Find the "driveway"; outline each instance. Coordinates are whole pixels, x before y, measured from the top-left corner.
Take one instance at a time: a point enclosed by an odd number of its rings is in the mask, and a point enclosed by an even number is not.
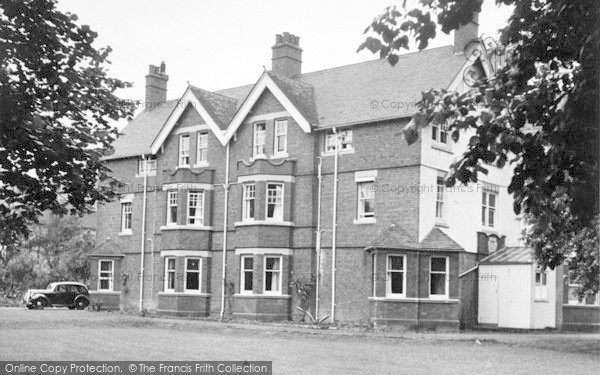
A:
[[[598,335],[505,335],[480,333],[462,334],[410,334],[394,337],[389,334],[368,334],[349,331],[325,332],[303,329],[289,329],[271,325],[238,325],[199,321],[143,318],[112,313],[50,309],[31,311],[24,309],[0,308],[0,360],[262,360],[273,361],[274,374],[471,374],[480,373],[507,374],[562,374],[567,373],[596,374],[600,354],[598,350]]]

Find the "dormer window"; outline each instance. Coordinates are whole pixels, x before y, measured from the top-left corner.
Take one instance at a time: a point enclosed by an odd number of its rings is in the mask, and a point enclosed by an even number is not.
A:
[[[189,134],[182,134],[181,136],[180,134],[179,147],[179,167],[189,167],[190,161],[190,138]]]
[[[265,158],[265,150],[266,128],[266,123],[258,123],[254,125],[253,149],[253,158]]]

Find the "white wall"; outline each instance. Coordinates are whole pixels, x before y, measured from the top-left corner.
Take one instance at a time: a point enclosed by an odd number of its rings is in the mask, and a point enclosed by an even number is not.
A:
[[[537,329],[541,329],[549,327],[554,328],[556,324],[556,270],[547,269],[547,301],[539,301],[535,300],[534,287],[535,289],[535,273],[537,266],[533,266],[531,269],[531,302],[532,306],[531,315],[531,328]]]

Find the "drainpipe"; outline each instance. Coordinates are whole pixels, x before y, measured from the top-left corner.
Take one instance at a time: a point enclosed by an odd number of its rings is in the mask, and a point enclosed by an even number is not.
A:
[[[420,330],[420,303],[421,305],[420,296],[420,284],[421,286],[420,280],[422,276],[421,271],[421,253],[417,251],[417,294],[416,313],[416,317],[417,331]]]
[[[318,320],[319,312],[319,286],[320,280],[321,258],[321,198],[322,176],[322,158],[318,157],[319,164],[318,165],[318,190],[317,213],[317,219],[316,242],[317,269],[316,276],[316,288],[315,295],[316,293],[315,310],[315,316]]]
[[[141,313],[143,309],[143,295],[144,281],[145,243],[146,242],[145,237],[146,212],[147,196],[147,173],[146,158],[145,154],[142,158],[144,165],[144,179],[143,204],[142,213],[141,236],[141,242],[140,265],[140,286],[139,305],[139,309]]]
[[[228,211],[229,176],[230,148],[230,144],[228,141],[226,148],[226,160],[225,177],[225,181],[223,185],[224,189],[224,201],[223,224],[223,244],[222,267],[222,283],[221,304],[221,308],[219,317],[219,321],[223,320],[225,309],[225,302],[226,280],[226,262],[227,240]]]
[[[340,148],[339,135],[334,127],[333,132],[336,136],[336,143],[334,161],[334,170],[333,210],[332,214],[333,218],[332,227],[332,268],[331,313],[331,322],[335,323],[336,289],[336,247],[337,225],[337,196],[338,176],[339,146]]]

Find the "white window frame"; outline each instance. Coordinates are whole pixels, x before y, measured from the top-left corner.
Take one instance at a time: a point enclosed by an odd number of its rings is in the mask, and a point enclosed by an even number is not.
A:
[[[241,255],[240,260],[240,294],[252,294],[254,286],[254,255]],[[248,290],[245,289],[245,277],[247,273],[250,273],[252,277],[252,289]],[[252,259],[252,268],[250,269],[245,268],[245,259]]]
[[[176,282],[176,258],[174,257],[165,257],[164,262],[164,292],[168,293],[171,292],[171,293],[175,292]],[[173,288],[169,288],[169,277],[171,273],[173,276]],[[169,261],[172,260],[173,262],[173,267],[171,270],[169,267]]]
[[[432,129],[431,138],[433,143],[436,144],[447,146],[449,145],[449,137],[450,135],[448,131],[448,125],[432,124]],[[443,137],[446,140],[442,140]]]
[[[548,273],[546,270],[542,271],[541,269],[537,269],[534,276],[535,277],[534,282],[535,282],[534,291],[534,300],[539,301],[548,301],[548,289],[547,285],[548,279]],[[538,282],[538,274],[541,276]]]
[[[353,142],[353,130],[346,130],[335,133],[326,134],[325,139],[325,147],[324,154],[334,154],[338,143],[341,145],[339,152],[341,153],[354,151]]]
[[[178,167],[189,167],[190,163],[190,134],[181,134],[179,138],[179,152]]]
[[[208,158],[207,160],[208,152],[208,132],[198,132],[197,135],[196,166],[204,166],[208,165]]]
[[[178,218],[179,218],[178,201],[179,196],[178,195],[178,191],[168,191],[167,194],[167,210],[166,225],[169,226],[176,226]],[[171,221],[171,212],[174,207],[177,210],[176,215],[176,221],[174,222]],[[174,198],[171,197],[174,196]]]
[[[204,226],[204,207],[205,195],[204,191],[188,191],[187,198],[187,211],[186,224],[190,226]],[[196,206],[192,207],[191,203],[194,196],[196,196]],[[190,213],[192,208],[195,208],[195,214],[193,217]]]
[[[445,182],[443,176],[438,175],[436,178],[436,189],[435,194],[436,192],[435,203],[435,217],[436,221],[445,221],[446,199],[446,187]],[[441,178],[441,184],[439,183]]]
[[[431,256],[429,259],[429,298],[434,299],[449,299],[449,257],[445,256]],[[445,275],[444,279],[445,283],[445,295],[436,294],[432,294],[431,291],[432,278],[432,274],[443,274]],[[432,271],[432,263],[434,258],[445,259],[445,271]]]
[[[282,269],[283,267],[282,256],[270,255],[265,255],[263,259],[263,294],[268,295],[282,295]],[[266,291],[266,276],[267,272],[275,272],[279,274],[278,291]],[[267,258],[274,258],[279,259],[279,270],[267,270]]]
[[[149,159],[139,159],[138,162],[138,171],[137,176],[142,177],[145,175],[150,176],[156,176],[157,166],[157,160],[153,158]]]
[[[255,220],[256,212],[256,183],[248,183],[242,185],[242,221],[251,221]],[[249,216],[251,211],[250,208],[250,204],[252,204],[254,208],[252,211],[253,215],[252,217]]]
[[[406,261],[406,255],[400,254],[388,254],[386,258],[386,298],[405,298],[406,296]],[[402,293],[392,293],[392,273],[402,273],[403,277],[403,284]],[[403,258],[402,262],[403,266],[403,270],[391,270],[391,257],[399,257]]]
[[[498,216],[497,212],[498,204],[498,193],[492,190],[484,189],[482,192],[482,223],[483,227],[492,228],[497,228],[498,226],[497,220]],[[494,204],[493,207],[490,203],[490,197],[492,194],[494,197]],[[490,226],[490,213],[491,211],[492,223]]]
[[[126,202],[121,202],[121,229],[120,234],[131,234],[133,225],[132,226],[133,214],[133,203],[130,201]]]
[[[202,263],[203,259],[200,257],[184,257],[184,293],[197,294],[201,293],[202,287]],[[188,273],[198,273],[198,289],[188,289],[187,283],[187,279]],[[188,269],[188,260],[198,260],[198,270],[192,270]]]
[[[284,209],[285,207],[284,202],[285,196],[284,191],[285,187],[284,183],[280,182],[267,182],[265,186],[265,221],[283,222],[284,218]],[[281,193],[281,205],[280,203],[281,208],[279,217],[275,216],[271,218],[268,217],[269,197],[269,185],[276,185],[281,187],[280,191]],[[279,190],[275,189],[276,193]]]
[[[288,129],[288,123],[287,119],[279,119],[274,121],[274,142],[273,155],[279,157],[287,157],[287,143],[288,135],[287,137]],[[279,150],[280,146],[282,146],[282,150]]]
[[[357,220],[360,221],[374,220],[376,216],[375,213],[375,195],[374,182],[367,181],[369,182],[361,182],[357,183]],[[373,212],[365,212],[365,204],[364,204],[366,200],[373,200]],[[360,193],[364,191],[366,196],[362,197]]]
[[[259,122],[254,124],[253,129],[253,147],[252,152],[253,158],[266,158],[266,122]],[[262,127],[264,129],[258,132],[258,127]],[[262,140],[259,137],[259,133],[262,133]],[[262,147],[262,152],[259,152],[259,147]],[[259,141],[263,141],[262,144],[259,144]]]
[[[110,292],[114,290],[114,260],[106,259],[98,259],[98,291],[108,291]],[[102,263],[110,263],[110,271],[102,271]],[[108,280],[109,284],[109,288],[102,288],[102,280]],[[109,274],[109,276],[102,276],[103,272],[105,274]]]

